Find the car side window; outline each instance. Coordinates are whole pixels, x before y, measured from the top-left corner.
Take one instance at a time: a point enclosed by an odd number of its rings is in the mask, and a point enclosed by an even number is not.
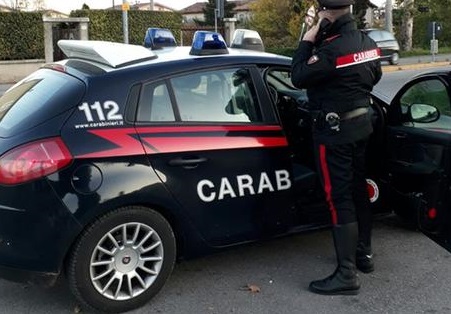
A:
[[[194,73],[187,75],[172,78],[171,82],[179,112],[180,112],[181,121],[192,122],[235,122],[244,123],[261,122],[262,118],[257,100],[255,88],[253,84],[249,70],[244,68],[234,68]]]
[[[414,127],[421,127],[425,128],[438,127],[438,125],[447,129],[451,129],[448,123],[444,123],[444,120],[448,121],[451,116],[451,107],[449,95],[446,87],[443,82],[437,79],[431,79],[427,80],[421,81],[413,85],[404,93],[400,99],[401,109],[403,114],[407,113],[408,107],[414,104],[420,105],[423,104],[435,106],[439,110],[441,117],[437,122],[429,123],[415,123]]]
[[[164,82],[155,83],[144,85],[142,90],[138,108],[137,119],[138,122],[172,122],[176,120],[173,110],[172,105],[167,86]]]

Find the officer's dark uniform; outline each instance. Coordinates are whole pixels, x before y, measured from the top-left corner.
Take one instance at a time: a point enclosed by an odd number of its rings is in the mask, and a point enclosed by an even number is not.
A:
[[[374,41],[357,29],[351,13],[339,17],[336,21],[319,31],[316,42],[301,41],[292,61],[292,83],[299,88],[306,88],[309,99],[309,107],[315,120],[313,128],[313,134],[318,171],[321,177],[332,219],[334,241],[337,257],[338,266],[334,274],[323,280],[315,281],[310,284],[310,291],[323,294],[357,294],[360,286],[355,270],[357,241],[360,244],[357,253],[357,267],[364,272],[371,272],[374,268],[371,256],[371,214],[365,178],[365,148],[369,137],[372,132],[372,126],[369,111],[371,90],[381,77],[380,53]],[[353,0],[319,0],[320,5],[332,10],[337,3],[341,7],[351,5]]]

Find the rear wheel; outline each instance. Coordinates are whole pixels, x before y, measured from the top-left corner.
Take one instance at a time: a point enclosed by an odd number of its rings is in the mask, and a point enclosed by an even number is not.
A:
[[[124,207],[111,212],[101,217],[85,229],[76,244],[69,258],[67,268],[67,275],[71,290],[81,303],[98,311],[107,312],[124,312],[141,306],[148,302],[162,287],[172,271],[176,255],[176,247],[174,234],[171,227],[164,217],[151,209],[140,207]]]

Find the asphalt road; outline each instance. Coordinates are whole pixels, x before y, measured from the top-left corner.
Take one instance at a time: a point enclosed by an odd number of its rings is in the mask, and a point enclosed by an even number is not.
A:
[[[432,71],[438,68],[423,68],[419,69],[413,69],[397,71],[388,72],[384,73],[382,78],[380,82],[374,88],[374,90],[381,93],[387,97],[387,98],[392,99],[403,85],[413,77],[422,73]],[[441,70],[447,67],[439,67]],[[451,66],[449,66],[448,69],[451,70]]]
[[[332,314],[391,313],[395,314],[428,313],[451,313],[450,286],[451,272],[450,254],[418,232],[401,223],[395,216],[388,216],[376,221],[374,230],[373,243],[375,253],[376,271],[371,274],[360,274],[362,285],[360,294],[356,296],[319,296],[306,291],[309,282],[331,273],[335,265],[330,230],[323,230],[235,248],[222,253],[179,263],[163,290],[146,306],[130,313],[185,314],[189,313],[204,314],[220,314],[231,313],[248,314],[299,313]],[[63,282],[49,290],[0,280],[1,312],[14,314],[25,313],[75,313],[80,309]],[[254,293],[245,288],[249,285],[254,285],[261,290]],[[81,309],[85,313],[91,312]]]
[[[395,215],[376,219],[373,240],[376,268],[373,274],[360,274],[362,285],[361,293],[356,296],[319,296],[306,291],[309,282],[330,274],[336,266],[330,230],[322,230],[234,248],[218,254],[179,263],[163,290],[146,306],[130,313],[187,314],[223,314],[227,313],[252,314],[292,313],[337,314],[371,313],[400,314],[422,313],[429,314],[451,313],[451,271],[450,254],[417,231],[399,221]],[[37,314],[89,312],[79,307],[63,281],[55,287],[48,289],[0,280],[0,313],[16,314],[29,313]],[[385,74],[383,80],[377,87],[389,93],[418,71]],[[258,287],[260,292],[249,292],[248,285]]]

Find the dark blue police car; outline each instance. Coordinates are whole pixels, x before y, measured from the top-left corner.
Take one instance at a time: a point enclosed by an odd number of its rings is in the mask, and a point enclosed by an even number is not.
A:
[[[177,258],[195,256],[240,243],[327,226],[329,222],[329,213],[314,170],[310,132],[298,107],[307,100],[305,91],[292,88],[290,76],[291,58],[253,51],[227,48],[220,35],[199,31],[192,47],[174,47],[152,51],[145,47],[98,41],[60,41],[59,45],[69,59],[45,66],[13,86],[0,99],[0,276],[7,279],[50,285],[64,273],[74,294],[82,303],[99,311],[122,312],[141,306],[159,291],[169,276]],[[408,83],[389,105],[376,95],[373,104],[375,131],[368,152],[368,188],[375,214],[395,209],[400,215],[417,218],[421,227],[438,242],[449,248],[450,168],[450,147],[451,141],[449,73],[435,73],[420,77]]]

